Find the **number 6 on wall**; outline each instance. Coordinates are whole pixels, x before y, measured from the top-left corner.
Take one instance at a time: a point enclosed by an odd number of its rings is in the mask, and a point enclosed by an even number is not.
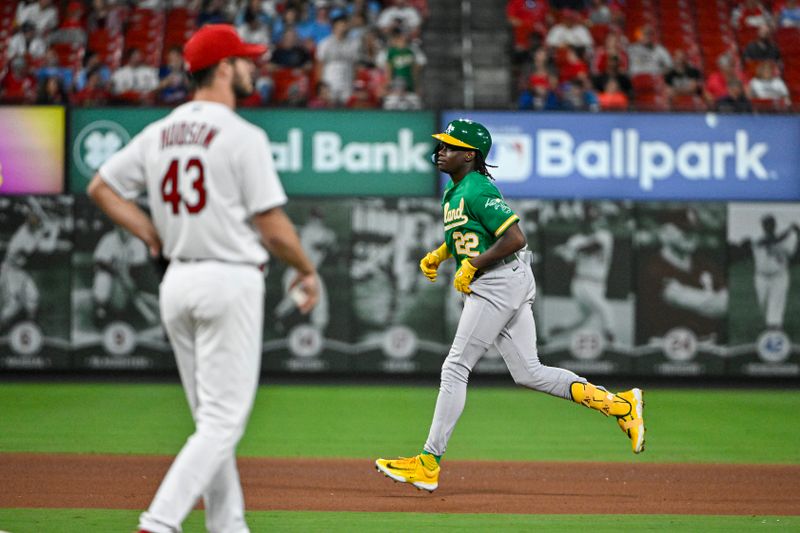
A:
[[[189,214],[197,214],[206,206],[206,191],[204,185],[204,167],[202,161],[196,158],[190,158],[183,169],[183,174],[189,179],[193,178],[192,187],[197,193],[197,199],[195,203],[191,204],[181,197],[179,186],[179,162],[176,158],[172,160],[167,171],[162,180],[161,187],[162,199],[167,203],[171,204],[172,208],[172,213],[175,215],[179,214],[180,203],[183,203],[186,207]]]

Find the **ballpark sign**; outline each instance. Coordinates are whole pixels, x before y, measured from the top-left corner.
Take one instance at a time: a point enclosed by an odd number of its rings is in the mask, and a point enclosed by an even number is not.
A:
[[[244,109],[239,114],[266,131],[271,141],[276,166],[287,193],[292,196],[430,196],[436,193],[435,169],[428,158],[434,146],[430,135],[435,129],[434,113],[425,112],[332,111]],[[160,109],[76,109],[71,113],[70,164],[70,192],[84,193],[89,181],[102,163],[151,122],[165,116],[170,110]]]
[[[649,115],[643,114],[473,113],[459,111],[444,113],[443,123],[464,116],[485,123],[495,139],[488,163],[499,166],[493,173],[503,193],[509,197],[691,200],[800,200],[800,150],[800,118],[791,116]]]

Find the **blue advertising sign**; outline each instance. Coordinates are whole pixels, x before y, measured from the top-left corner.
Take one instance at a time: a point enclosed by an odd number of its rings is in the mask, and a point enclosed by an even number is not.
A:
[[[492,134],[493,144],[488,163],[499,167],[490,170],[505,197],[545,198],[594,198],[652,200],[800,200],[800,116],[754,116],[706,114],[605,114],[446,111],[442,114],[443,128],[452,119],[464,117],[483,123]]]

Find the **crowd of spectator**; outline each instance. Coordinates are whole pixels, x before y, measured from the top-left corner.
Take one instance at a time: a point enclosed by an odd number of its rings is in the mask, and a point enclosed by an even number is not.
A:
[[[21,0],[13,2],[4,1],[0,11],[0,45],[3,41],[3,20],[9,34],[0,61],[0,103],[69,104],[79,106],[125,105],[174,105],[190,98],[192,82],[183,65],[182,45],[191,33],[206,23],[232,23],[244,41],[268,45],[269,52],[257,62],[256,92],[241,104],[248,106],[287,106],[321,108],[380,108],[401,110],[418,109],[422,106],[421,72],[426,62],[421,43],[421,29],[428,15],[427,0]]]
[[[512,32],[512,78],[516,80],[518,108],[529,110],[715,110],[725,112],[748,112],[754,109],[783,111],[791,109],[791,93],[783,78],[785,72],[796,68],[785,63],[780,46],[775,42],[775,31],[781,31],[792,43],[792,51],[800,51],[800,0],[776,0],[770,3],[756,0],[714,0],[715,8],[729,6],[729,21],[723,21],[741,41],[732,43],[704,67],[703,58],[696,47],[666,47],[660,42],[658,20],[632,27],[638,20],[626,20],[634,3],[646,9],[657,5],[646,0],[631,1],[619,0],[506,0],[506,13]],[[690,0],[670,2],[691,13],[694,5]]]
[[[421,31],[428,17],[428,0],[3,0],[0,9],[0,103],[68,104],[78,106],[127,105],[173,105],[189,99],[192,88],[182,60],[182,44],[201,24],[231,23],[246,42],[268,45],[269,51],[257,64],[256,92],[242,105],[324,108],[351,108],[420,109],[423,105],[421,73],[426,63]],[[794,58],[800,50],[800,0],[707,0],[723,11],[724,23],[737,38],[712,58],[701,56],[695,47],[662,42],[667,21],[651,17],[644,22],[634,15],[633,8],[650,9],[665,3],[699,10],[699,0],[506,0],[516,104],[522,110],[713,110],[741,113],[755,109],[790,110],[793,92],[800,98],[800,63]]]

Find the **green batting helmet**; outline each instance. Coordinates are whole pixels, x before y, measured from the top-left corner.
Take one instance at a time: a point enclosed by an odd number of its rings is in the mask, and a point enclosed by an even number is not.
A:
[[[481,124],[468,119],[457,119],[450,122],[444,132],[432,135],[435,138],[444,143],[455,146],[474,149],[480,152],[484,160],[486,160],[492,144],[491,136],[488,130]]]

